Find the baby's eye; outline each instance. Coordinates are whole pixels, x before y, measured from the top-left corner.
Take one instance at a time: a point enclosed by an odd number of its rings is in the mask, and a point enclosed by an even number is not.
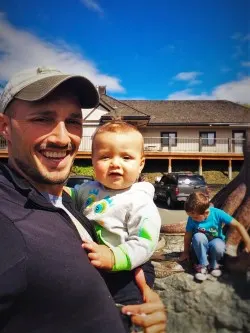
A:
[[[123,159],[126,160],[130,160],[132,158],[129,156],[124,156]]]
[[[103,156],[99,159],[104,160],[108,160],[109,158],[109,156]]]

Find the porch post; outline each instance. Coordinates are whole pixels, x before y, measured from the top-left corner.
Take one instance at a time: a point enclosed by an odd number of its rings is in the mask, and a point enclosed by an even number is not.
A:
[[[228,138],[228,152],[232,152],[232,142],[231,138]]]
[[[203,176],[202,175],[203,171],[202,166],[202,158],[200,158],[199,161],[199,175]]]
[[[171,173],[172,171],[172,160],[170,157],[168,161],[169,162],[168,165],[168,173]]]
[[[203,151],[202,150],[202,137],[200,137],[199,140],[199,152]]]
[[[232,161],[233,160],[229,159],[228,172],[229,181],[230,180],[232,180]]]

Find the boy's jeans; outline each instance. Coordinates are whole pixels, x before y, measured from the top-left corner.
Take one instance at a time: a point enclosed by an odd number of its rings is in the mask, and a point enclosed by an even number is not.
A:
[[[222,239],[218,238],[215,238],[210,241],[208,239],[206,235],[198,232],[199,233],[194,234],[193,238],[192,239],[192,246],[196,254],[199,264],[203,266],[208,266],[209,262],[208,263],[207,255],[209,254],[211,268],[214,269],[218,266],[218,261],[223,257],[225,250],[225,243]]]

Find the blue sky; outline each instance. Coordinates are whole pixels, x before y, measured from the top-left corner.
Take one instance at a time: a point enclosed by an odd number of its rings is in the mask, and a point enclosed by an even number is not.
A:
[[[68,0],[60,1],[2,0],[0,4],[0,81],[6,81],[15,71],[25,68],[40,65],[56,67],[64,71],[86,75],[97,85],[107,85],[108,94],[121,99],[225,99],[250,104],[250,0],[244,0],[135,0]]]

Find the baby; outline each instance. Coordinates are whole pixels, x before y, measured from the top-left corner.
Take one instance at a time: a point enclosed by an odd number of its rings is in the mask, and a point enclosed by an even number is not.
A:
[[[158,243],[161,221],[158,210],[153,201],[154,191],[153,185],[148,182],[137,182],[145,163],[143,135],[134,126],[122,121],[113,121],[98,128],[93,136],[92,151],[92,160],[96,180],[77,186],[71,190],[71,195],[80,211],[91,220],[94,220],[99,244],[85,240],[83,246],[88,252],[89,259],[94,266],[106,270],[118,273],[103,272],[106,281],[111,280],[108,285],[116,303],[129,304],[142,302],[141,294],[134,281],[134,269],[142,265],[148,284],[152,287],[154,280],[154,269],[149,260]]]

